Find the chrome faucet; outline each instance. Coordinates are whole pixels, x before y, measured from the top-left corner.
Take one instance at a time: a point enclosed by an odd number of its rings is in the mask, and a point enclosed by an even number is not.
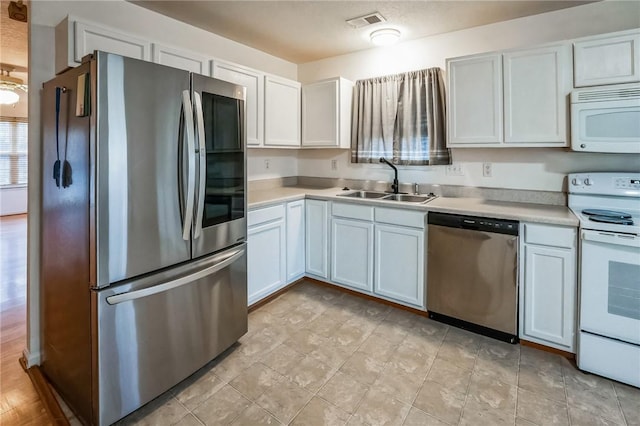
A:
[[[398,194],[399,192],[398,171],[396,167],[390,162],[383,157],[380,157],[379,161],[386,164],[391,167],[394,171],[394,178],[393,182],[391,186],[392,191],[394,194]]]

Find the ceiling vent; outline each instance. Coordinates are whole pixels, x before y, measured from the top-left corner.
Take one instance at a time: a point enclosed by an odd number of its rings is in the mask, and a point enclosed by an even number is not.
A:
[[[347,20],[346,22],[355,29],[361,28],[370,25],[386,22],[386,19],[378,12],[375,12],[359,17]]]

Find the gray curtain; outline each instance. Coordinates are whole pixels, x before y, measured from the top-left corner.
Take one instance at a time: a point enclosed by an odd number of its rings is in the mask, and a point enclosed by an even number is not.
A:
[[[404,165],[427,165],[450,164],[450,153],[446,146],[444,85],[440,68],[431,68],[424,70],[357,81],[354,88],[354,99],[352,113],[352,163],[377,163],[380,157],[391,159],[393,163]]]

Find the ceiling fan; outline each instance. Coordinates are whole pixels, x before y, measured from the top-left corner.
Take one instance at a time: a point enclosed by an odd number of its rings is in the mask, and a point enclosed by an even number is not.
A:
[[[19,91],[28,92],[28,88],[22,79],[10,76],[10,73],[16,70],[16,67],[8,64],[0,63],[0,104],[9,105],[17,103],[20,96]]]

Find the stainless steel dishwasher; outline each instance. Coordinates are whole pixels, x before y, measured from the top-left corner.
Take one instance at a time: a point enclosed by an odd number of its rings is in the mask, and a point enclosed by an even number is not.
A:
[[[517,308],[518,304],[517,277],[518,221],[429,212],[428,218],[427,291],[427,308],[430,318],[492,337],[512,343],[517,343]]]

